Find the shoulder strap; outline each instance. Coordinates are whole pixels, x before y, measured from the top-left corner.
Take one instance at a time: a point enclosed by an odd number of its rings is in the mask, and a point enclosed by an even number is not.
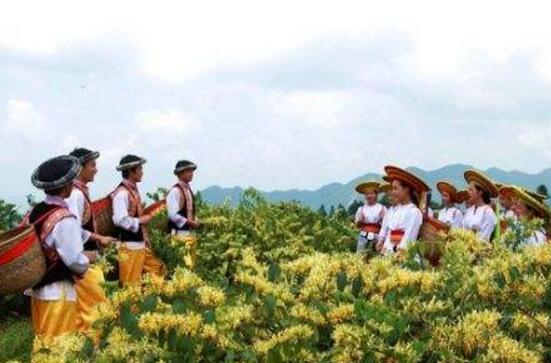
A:
[[[58,222],[66,218],[74,217],[72,213],[66,208],[58,208],[48,213],[39,219],[36,223],[40,221],[44,220],[44,222],[41,230],[41,234],[39,237],[41,241],[44,241],[46,237],[50,234]]]

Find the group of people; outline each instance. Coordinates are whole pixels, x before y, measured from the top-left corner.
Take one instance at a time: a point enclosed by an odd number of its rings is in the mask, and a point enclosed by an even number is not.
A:
[[[359,207],[355,216],[355,223],[359,230],[357,252],[361,253],[370,248],[382,254],[390,254],[405,249],[409,243],[420,238],[420,230],[425,220],[434,218],[434,214],[429,205],[430,188],[424,181],[408,171],[392,166],[386,166],[383,182],[373,181],[363,182],[356,186],[356,191],[365,196],[365,204]],[[490,242],[517,223],[538,218],[548,223],[551,213],[545,201],[547,196],[523,188],[496,183],[478,171],[468,170],[463,174],[468,186],[468,190],[459,190],[451,183],[443,180],[436,185],[442,199],[442,208],[438,213],[437,219],[445,229],[460,228],[472,231],[483,241]],[[522,243],[528,245],[541,245],[547,241],[546,230],[542,227],[529,235]],[[385,206],[378,202],[379,193],[385,193],[391,205]]]
[[[114,236],[104,236],[97,233],[96,222],[88,187],[98,173],[97,163],[100,153],[83,148],[77,148],[70,153],[45,161],[32,174],[32,184],[45,192],[45,198],[28,212],[24,223],[32,224],[45,252],[47,272],[41,281],[26,292],[31,298],[32,323],[36,337],[50,339],[58,336],[80,332],[94,336],[92,327],[94,307],[106,300],[103,271],[95,264],[100,249],[111,244],[118,244],[119,258],[119,279],[122,285],[139,284],[144,273],[148,273],[154,277],[164,277],[166,268],[162,261],[155,256],[150,247],[147,227],[154,216],[145,212],[138,184],[142,181],[146,159],[133,155],[124,156],[116,168],[121,174],[122,180],[109,196],[112,204],[112,221],[115,227]],[[192,248],[197,243],[193,232],[200,224],[196,217],[194,195],[190,187],[197,165],[187,160],[181,160],[176,163],[174,171],[177,181],[170,191],[166,199],[169,220],[168,228],[173,238],[180,239]],[[191,269],[195,263],[193,254],[185,262]]]

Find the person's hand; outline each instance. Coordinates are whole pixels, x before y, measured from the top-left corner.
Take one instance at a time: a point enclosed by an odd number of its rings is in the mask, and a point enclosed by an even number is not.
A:
[[[111,244],[116,242],[116,239],[112,237],[108,236],[99,236],[98,235],[97,240],[100,246],[105,247],[109,246]]]
[[[192,229],[196,229],[200,226],[200,222],[197,220],[189,220],[186,222]]]
[[[83,251],[83,253],[88,259],[90,263],[92,263],[96,261],[97,257],[97,253],[94,251]]]
[[[147,214],[145,215],[144,215],[139,218],[139,222],[141,225],[145,225],[149,223],[153,218],[153,216]]]

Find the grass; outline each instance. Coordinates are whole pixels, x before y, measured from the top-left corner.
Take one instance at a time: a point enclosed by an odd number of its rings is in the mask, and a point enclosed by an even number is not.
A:
[[[0,362],[18,361],[21,362],[30,362],[32,345],[33,343],[33,334],[32,327],[30,320],[21,318],[8,318],[8,320],[0,322]]]

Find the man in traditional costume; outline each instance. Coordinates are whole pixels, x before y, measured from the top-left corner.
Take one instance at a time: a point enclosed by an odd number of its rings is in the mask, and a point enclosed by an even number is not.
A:
[[[456,203],[463,203],[459,198],[457,189],[450,183],[445,181],[437,182],[437,188],[441,195],[443,207],[440,211],[438,215],[438,220],[446,224],[452,228],[461,228],[462,226],[463,213],[457,208]]]
[[[379,191],[380,183],[375,181],[370,181],[361,183],[355,187],[357,192],[365,196],[365,204],[359,207],[355,215],[355,224],[360,230],[357,243],[357,253],[361,253],[365,250],[367,245],[369,244],[371,249],[374,249],[381,229],[383,219],[385,215],[386,209],[383,205],[377,202],[377,198]]]
[[[81,164],[78,159],[70,156],[61,156],[49,160],[40,165],[34,172],[32,176],[32,182],[34,186],[45,191],[46,196],[43,202],[39,203],[31,210],[28,220],[33,223],[46,257],[47,272],[40,283],[33,287],[29,293],[31,297],[31,310],[33,327],[36,337],[48,339],[77,332],[77,294],[74,285],[87,271],[91,262],[96,260],[96,251],[83,251],[84,243],[82,229],[77,217],[71,213],[65,199],[69,197],[73,188],[73,183],[81,169]]]
[[[464,177],[469,185],[469,202],[470,206],[465,212],[463,220],[463,228],[470,230],[476,233],[482,241],[490,242],[495,232],[498,221],[497,217],[491,206],[491,200],[499,195],[498,190],[494,183],[487,177],[483,174],[477,171],[469,170],[464,173]]]
[[[95,221],[91,206],[92,203],[90,198],[88,184],[94,181],[97,170],[96,161],[100,156],[99,152],[95,152],[84,148],[76,148],[69,155],[78,159],[81,165],[81,170],[78,177],[74,180],[74,185],[71,195],[66,201],[70,210],[76,217],[83,229],[84,250],[97,252],[100,247],[104,247],[116,240],[111,237],[105,237],[96,233]],[[75,286],[77,294],[77,324],[79,331],[85,332],[89,332],[93,321],[92,313],[95,306],[103,302],[107,301],[103,286],[105,282],[104,276],[101,268],[92,264],[82,279],[77,280]]]
[[[169,221],[169,231],[175,241],[183,243],[186,247],[188,251],[185,257],[185,265],[193,270],[196,264],[196,253],[197,239],[193,232],[200,224],[196,217],[195,198],[192,190],[189,184],[192,182],[197,165],[191,161],[185,160],[181,160],[176,163],[174,174],[178,179],[177,183],[171,188],[167,196],[167,206]]]
[[[386,179],[391,182],[393,189],[393,195],[396,205],[392,214],[388,219],[386,223],[387,232],[384,240],[381,241],[383,254],[390,254],[401,251],[406,249],[410,242],[417,240],[423,220],[423,214],[419,208],[419,203],[423,193],[427,193],[430,189],[421,179],[405,170],[392,166],[385,167]]]
[[[142,201],[138,187],[138,183],[142,181],[143,175],[143,165],[147,162],[143,158],[133,155],[127,155],[122,158],[116,169],[122,173],[123,180],[111,195],[113,204],[113,222],[116,228],[116,237],[121,243],[119,251],[119,278],[123,285],[139,284],[143,273],[149,273],[155,276],[163,277],[166,269],[163,263],[152,252],[149,245],[147,225],[153,217],[144,213]]]

